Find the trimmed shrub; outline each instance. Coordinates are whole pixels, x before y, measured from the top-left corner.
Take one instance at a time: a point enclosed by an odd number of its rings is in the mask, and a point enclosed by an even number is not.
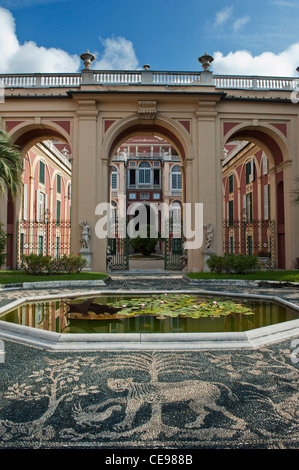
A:
[[[48,256],[38,255],[32,253],[29,255],[22,255],[22,266],[28,274],[36,275],[40,275],[45,273],[48,271],[48,267],[51,257]]]
[[[67,273],[72,273],[81,272],[82,269],[86,266],[87,262],[87,260],[81,255],[70,254],[69,256],[67,255],[63,255],[62,258],[61,258],[64,264],[64,268]]]
[[[73,255],[75,254],[67,255],[63,255],[59,258],[52,258],[51,256],[47,256],[32,254],[28,255],[22,255],[22,268],[29,274],[38,275],[47,274],[49,275],[66,273],[70,274],[79,272],[86,266],[87,262],[85,258],[81,255]]]
[[[207,264],[211,271],[219,274],[223,273],[240,274],[244,274],[259,269],[258,258],[255,256],[244,254],[235,255],[230,253],[227,253],[223,256],[212,255],[207,261]]]

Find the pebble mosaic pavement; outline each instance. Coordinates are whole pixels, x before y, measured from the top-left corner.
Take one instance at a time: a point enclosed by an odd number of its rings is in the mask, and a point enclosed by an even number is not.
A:
[[[163,351],[51,352],[4,340],[5,361],[0,364],[0,449],[158,449],[299,449],[299,394],[298,390],[299,366],[294,345],[299,347],[299,339],[293,339],[252,350],[188,351]],[[295,287],[272,288],[241,285],[223,285],[215,283],[189,282],[183,275],[145,274],[114,274],[104,289],[125,290],[178,289],[257,293],[280,296],[299,305],[299,289]],[[18,289],[0,291],[0,306],[6,305],[9,301],[29,295],[33,292]],[[50,293],[59,295],[63,290],[51,289]],[[63,292],[75,292],[74,288],[64,288]],[[37,290],[38,296],[50,290]]]

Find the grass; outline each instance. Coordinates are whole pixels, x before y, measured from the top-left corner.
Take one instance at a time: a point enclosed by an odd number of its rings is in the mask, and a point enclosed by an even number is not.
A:
[[[20,283],[27,282],[55,281],[60,280],[64,281],[73,280],[101,280],[107,277],[107,274],[95,272],[82,272],[74,274],[46,275],[42,275],[38,276],[30,275],[23,271],[0,271],[0,284]],[[227,279],[262,280],[295,282],[299,282],[299,270],[286,271],[282,270],[270,270],[268,271],[258,271],[246,274],[239,275],[235,274],[217,274],[209,272],[186,273],[186,276],[192,279]]]
[[[257,271],[245,274],[219,274],[208,272],[204,272],[190,273],[186,274],[189,278],[194,279],[228,279],[253,280],[276,281],[299,282],[299,270],[292,270],[288,271],[280,270],[270,270],[266,271]]]
[[[107,277],[107,274],[103,273],[93,272],[83,272],[71,274],[47,275],[30,275],[23,271],[0,271],[0,284],[20,283],[27,282],[57,281],[86,280],[101,280]]]

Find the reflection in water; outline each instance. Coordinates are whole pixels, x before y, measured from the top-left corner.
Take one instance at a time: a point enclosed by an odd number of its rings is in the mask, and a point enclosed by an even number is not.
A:
[[[1,320],[49,331],[61,333],[172,333],[205,332],[240,332],[292,320],[298,319],[297,312],[273,302],[246,302],[254,312],[253,316],[241,313],[233,313],[216,318],[211,316],[200,318],[157,316],[146,315],[123,318],[119,315],[112,319],[101,319],[100,314],[96,320],[72,319],[67,318],[68,307],[65,303],[59,300],[54,301],[29,303],[21,306],[1,316]],[[103,297],[96,298],[97,303],[107,304],[113,302],[124,302],[124,297]]]

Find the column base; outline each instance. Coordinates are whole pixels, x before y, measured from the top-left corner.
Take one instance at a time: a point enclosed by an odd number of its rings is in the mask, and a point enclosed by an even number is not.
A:
[[[93,252],[90,250],[89,249],[81,248],[81,251],[80,249],[79,254],[83,256],[83,258],[85,258],[87,262],[86,266],[81,270],[83,271],[90,271],[92,270],[91,266],[92,256]]]
[[[214,250],[210,249],[205,249],[207,250],[203,250],[202,252],[204,259],[204,263],[203,272],[210,272],[210,268],[208,267],[207,262],[211,255],[212,255],[216,254]]]

